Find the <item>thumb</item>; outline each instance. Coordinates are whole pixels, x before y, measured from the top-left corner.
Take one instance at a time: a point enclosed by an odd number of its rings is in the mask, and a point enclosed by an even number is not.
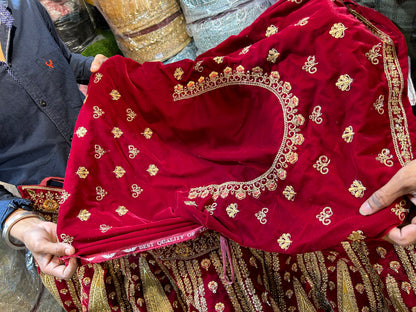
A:
[[[45,241],[41,246],[36,252],[38,253],[47,254],[58,256],[67,256],[71,255],[75,253],[75,251],[74,247],[66,243],[54,242]]]

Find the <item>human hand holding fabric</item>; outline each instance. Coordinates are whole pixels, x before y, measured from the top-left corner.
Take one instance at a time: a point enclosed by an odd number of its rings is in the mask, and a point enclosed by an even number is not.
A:
[[[97,54],[94,59],[91,65],[90,70],[93,73],[97,72],[101,66],[108,58],[105,56],[101,54]]]
[[[24,243],[27,248],[31,251],[41,271],[46,274],[52,275],[59,278],[68,279],[74,274],[77,267],[77,263],[76,258],[70,258],[68,264],[64,264],[60,259],[61,256],[68,256],[75,253],[75,248],[66,243],[58,242],[56,234],[56,224],[44,221],[36,217],[32,217],[23,219],[14,224],[10,231],[10,235]],[[18,208],[12,215],[24,212],[24,210]]]
[[[375,192],[364,202],[360,208],[360,213],[363,215],[371,215],[389,206],[393,201],[402,196],[407,195],[410,200],[416,205],[416,160],[413,160],[399,170],[389,181],[389,182]],[[385,239],[402,246],[406,246],[411,244],[416,243],[416,217],[412,217],[410,224],[394,228],[386,235]]]

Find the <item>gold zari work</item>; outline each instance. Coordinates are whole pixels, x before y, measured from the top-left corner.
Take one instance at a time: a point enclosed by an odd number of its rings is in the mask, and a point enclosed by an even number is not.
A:
[[[345,31],[347,28],[341,23],[337,23],[332,26],[330,32],[329,30],[330,35],[337,39],[342,38],[345,36]]]
[[[389,149],[386,148],[381,151],[376,158],[376,160],[380,161],[380,162],[388,167],[392,167],[393,165],[393,161],[392,159],[393,157],[389,150]]]
[[[362,184],[362,182],[358,180],[354,180],[349,189],[348,189],[350,193],[354,196],[358,198],[360,198],[364,196],[364,192],[366,189]]]

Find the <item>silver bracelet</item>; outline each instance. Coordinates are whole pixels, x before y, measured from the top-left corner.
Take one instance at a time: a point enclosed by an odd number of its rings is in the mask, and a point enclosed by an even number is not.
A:
[[[28,218],[32,217],[36,217],[42,220],[44,220],[43,218],[34,212],[30,211],[25,211],[19,214],[18,214],[11,218],[7,219],[7,220],[4,225],[4,227],[2,233],[2,237],[5,243],[11,248],[16,250],[20,250],[25,249],[25,245],[23,243],[19,244],[12,241],[10,235],[10,231],[13,226],[19,221]]]

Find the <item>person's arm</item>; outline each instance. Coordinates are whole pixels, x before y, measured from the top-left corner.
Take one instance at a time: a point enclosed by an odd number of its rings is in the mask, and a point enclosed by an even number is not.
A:
[[[371,215],[387,207],[395,200],[406,195],[416,206],[416,160],[413,160],[397,172],[389,181],[389,182],[374,193],[364,202],[360,208],[360,213],[363,215]],[[386,237],[386,239],[399,245],[405,246],[416,243],[416,217],[412,217],[411,223],[400,228],[397,227],[391,230]]]

